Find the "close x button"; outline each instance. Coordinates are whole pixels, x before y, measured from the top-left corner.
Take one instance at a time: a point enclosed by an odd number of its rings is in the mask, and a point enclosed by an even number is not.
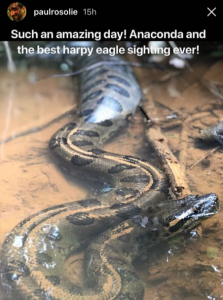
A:
[[[207,17],[212,16],[216,17],[216,15],[215,10],[216,12],[216,6],[215,8],[211,8],[207,7],[208,12]]]

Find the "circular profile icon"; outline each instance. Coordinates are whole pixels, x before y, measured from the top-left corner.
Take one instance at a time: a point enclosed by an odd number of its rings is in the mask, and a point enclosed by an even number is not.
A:
[[[17,21],[16,22],[20,21],[24,19],[26,15],[26,8],[22,3],[18,2],[15,2],[10,4],[7,10],[8,17],[13,21]]]

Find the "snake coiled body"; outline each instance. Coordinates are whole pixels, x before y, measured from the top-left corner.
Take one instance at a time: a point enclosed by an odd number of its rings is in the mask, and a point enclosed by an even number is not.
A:
[[[169,206],[160,202],[165,196],[168,187],[166,179],[163,173],[147,162],[131,156],[124,156],[103,151],[102,146],[105,142],[125,125],[130,115],[134,114],[141,98],[141,90],[130,67],[117,65],[121,58],[102,55],[94,55],[90,57],[81,57],[76,61],[79,68],[83,67],[98,61],[113,61],[114,65],[104,66],[96,68],[82,74],[80,79],[81,93],[80,117],[58,130],[50,140],[49,148],[59,164],[68,171],[73,172],[78,176],[85,176],[93,180],[109,183],[109,191],[100,196],[63,204],[48,208],[27,218],[15,227],[7,237],[2,248],[1,257],[5,286],[11,286],[13,292],[20,294],[22,299],[37,300],[121,300],[132,299],[142,300],[144,294],[143,283],[135,273],[130,261],[140,252],[141,247],[155,244],[162,238],[178,231],[177,220],[174,216],[177,209],[188,206],[186,200],[176,201],[172,204],[173,213],[169,211]],[[84,266],[86,277],[83,287],[72,281],[66,271],[64,264],[73,252],[86,247]],[[158,227],[162,221],[168,230],[161,232],[154,230],[154,224]],[[170,226],[172,218],[175,222]],[[212,196],[213,201],[217,200]]]

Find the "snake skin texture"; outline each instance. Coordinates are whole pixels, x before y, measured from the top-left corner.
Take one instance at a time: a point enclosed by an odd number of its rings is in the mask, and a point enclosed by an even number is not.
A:
[[[108,191],[97,197],[71,202],[48,208],[29,217],[16,226],[6,238],[1,251],[1,258],[2,282],[7,291],[8,299],[43,300],[142,300],[144,296],[144,285],[134,270],[131,264],[132,260],[148,248],[156,244],[160,241],[192,227],[201,221],[199,217],[205,218],[217,212],[217,196],[213,194],[198,197],[190,196],[186,199],[166,201],[168,183],[164,174],[158,169],[142,159],[130,156],[105,152],[102,148],[103,144],[123,128],[134,113],[141,100],[142,93],[131,68],[126,65],[118,65],[122,58],[95,54],[90,57],[76,57],[76,68],[82,68],[98,62],[105,61],[104,65],[85,72],[80,77],[81,98],[80,103],[80,115],[76,119],[59,129],[50,139],[49,148],[51,153],[58,164],[64,169],[77,176],[83,176],[95,181],[106,182],[109,187]],[[84,265],[85,279],[83,285],[73,281],[66,269],[65,264],[70,256],[81,249],[85,249]],[[106,65],[107,61],[115,63]]]

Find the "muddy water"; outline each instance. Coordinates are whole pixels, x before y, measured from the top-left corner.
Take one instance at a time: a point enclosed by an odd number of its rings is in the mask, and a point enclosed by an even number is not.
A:
[[[0,103],[0,137],[2,141],[0,149],[0,214],[0,243],[2,243],[11,229],[26,217],[38,211],[51,206],[84,198],[89,194],[95,193],[94,186],[80,180],[62,172],[51,159],[48,149],[48,142],[53,133],[59,128],[73,119],[71,111],[78,103],[78,93],[74,80],[67,78],[47,79],[34,84],[30,82],[32,78],[45,76],[58,72],[58,70],[38,68],[29,70],[20,68],[15,75],[10,75],[4,67],[0,71],[0,88],[2,97]],[[141,85],[153,99],[157,107],[158,114],[157,119],[163,129],[164,136],[168,138],[170,148],[182,163],[182,167],[186,173],[191,190],[193,194],[201,194],[213,192],[217,193],[221,202],[223,198],[223,171],[222,148],[217,144],[207,145],[198,139],[198,129],[207,127],[213,124],[223,117],[221,100],[200,83],[197,77],[186,70],[164,82],[159,82],[165,74],[159,71],[151,70],[141,70]],[[145,300],[150,299],[170,300],[175,299],[221,299],[223,295],[223,229],[222,212],[203,223],[202,230],[195,230],[185,236],[181,236],[160,245],[134,262],[137,272],[147,285]],[[147,146],[143,133],[146,125],[140,113],[137,113],[127,129],[105,146],[105,150],[122,154],[135,155],[156,162],[156,157]],[[222,62],[215,63],[202,60],[193,65],[194,70],[200,77],[218,84],[223,84]],[[172,121],[162,122],[174,113],[178,115],[178,126],[174,127]],[[204,156],[218,146],[216,150],[206,158],[201,160]],[[52,122],[65,112],[69,112],[66,116]],[[1,300],[5,299],[1,292]],[[197,117],[193,120],[195,113]]]

